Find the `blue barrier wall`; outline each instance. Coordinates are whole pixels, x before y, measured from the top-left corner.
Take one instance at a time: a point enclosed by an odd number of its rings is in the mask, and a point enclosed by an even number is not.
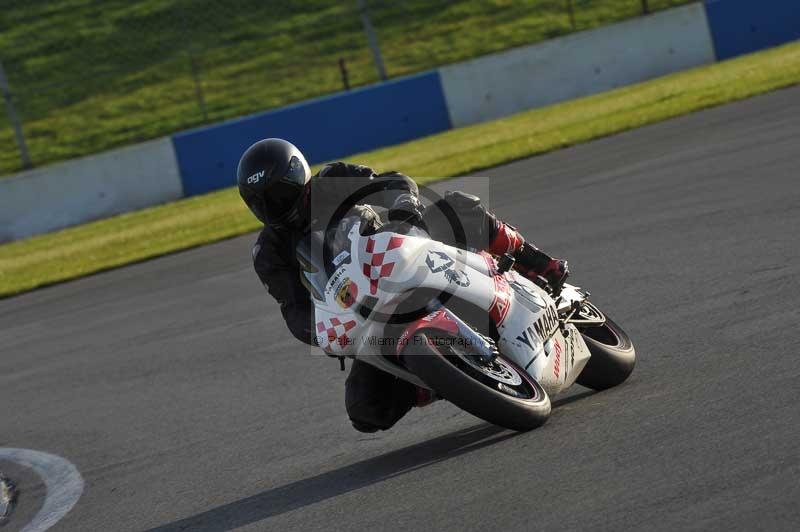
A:
[[[242,152],[254,142],[265,137],[280,137],[291,141],[301,149],[311,164],[332,160],[352,154],[407,141],[450,129],[450,122],[438,72],[434,71],[310,101],[216,125],[176,134],[173,139],[185,195],[190,196],[234,185],[236,167]]]
[[[706,5],[707,17],[715,48],[717,60],[723,60],[758,50],[775,46],[800,38],[800,0],[707,0]]]

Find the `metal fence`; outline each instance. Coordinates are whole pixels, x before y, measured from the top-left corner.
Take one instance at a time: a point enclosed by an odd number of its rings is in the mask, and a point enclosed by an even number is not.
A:
[[[483,54],[563,35],[686,3],[693,0],[357,0],[74,0],[0,0],[4,16],[0,28],[0,85],[6,112],[0,114],[0,173],[82,155],[322,95],[420,71]]]

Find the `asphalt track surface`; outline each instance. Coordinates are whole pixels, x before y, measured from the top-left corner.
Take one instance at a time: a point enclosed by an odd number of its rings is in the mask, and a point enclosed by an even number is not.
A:
[[[0,301],[0,447],[32,448],[66,458],[78,467],[87,486],[76,506],[53,530],[89,531],[362,530],[799,530],[800,526],[800,355],[798,348],[800,282],[800,88],[793,88],[490,170],[493,208],[548,250],[571,260],[574,281],[592,291],[595,301],[630,332],[638,351],[638,365],[628,383],[599,394],[578,387],[565,398],[556,398],[551,420],[540,429],[521,435],[493,427],[443,402],[413,411],[391,431],[366,436],[351,430],[343,409],[343,374],[334,360],[312,356],[290,337],[250,266],[251,235]],[[18,515],[3,532],[20,528],[42,503],[42,481],[14,464],[0,464],[22,489]]]

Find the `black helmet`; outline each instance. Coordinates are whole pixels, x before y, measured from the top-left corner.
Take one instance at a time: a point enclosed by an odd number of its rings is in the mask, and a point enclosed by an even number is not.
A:
[[[254,215],[265,224],[273,226],[295,226],[301,222],[305,186],[308,182],[311,174],[308,164],[303,155],[295,146],[286,140],[275,138],[269,138],[257,142],[248,148],[241,157],[237,170],[237,179],[240,195]]]

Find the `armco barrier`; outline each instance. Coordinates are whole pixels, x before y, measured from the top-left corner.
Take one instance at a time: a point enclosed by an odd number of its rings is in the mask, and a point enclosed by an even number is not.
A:
[[[0,242],[11,241],[81,223],[178,199],[184,195],[172,143],[168,137],[152,141],[95,155],[35,169],[11,177],[0,179]]]
[[[327,161],[355,153],[407,141],[446,130],[451,127],[438,73],[434,71],[311,101],[209,127],[178,134],[173,139],[186,195],[194,195],[234,185],[236,165],[243,151],[253,142],[266,137],[280,137],[291,141],[301,148],[311,164]]]
[[[800,38],[800,0],[708,0],[706,4],[707,15],[716,53],[717,59],[722,60],[759,50],[780,45]]]
[[[698,3],[564,37],[487,56],[441,68],[442,82],[453,128],[491,120],[527,110],[620,87],[715,61],[703,6]]]

